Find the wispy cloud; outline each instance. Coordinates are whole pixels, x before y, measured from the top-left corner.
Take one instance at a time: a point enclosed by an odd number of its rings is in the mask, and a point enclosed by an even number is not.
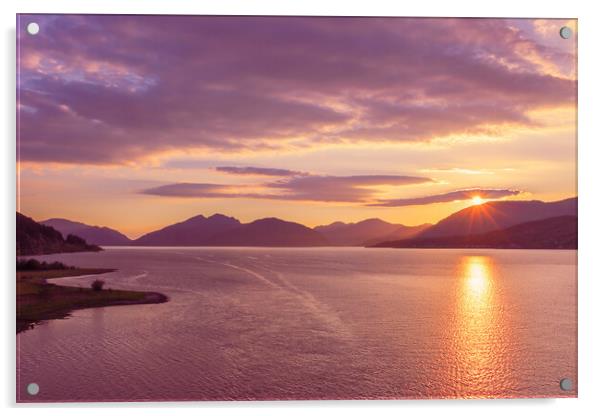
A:
[[[239,167],[225,166],[221,166],[214,169],[218,171],[231,174],[242,175],[272,176],[293,176],[306,175],[306,173],[284,169],[273,168],[253,167]]]
[[[153,195],[169,197],[197,197],[202,196],[206,198],[222,198],[234,195],[228,192],[233,188],[229,186],[216,184],[198,183],[179,183],[175,184],[171,184],[154,187],[142,190],[140,193],[149,195]]]
[[[459,190],[446,193],[426,196],[413,198],[395,199],[385,199],[373,204],[367,204],[371,206],[392,207],[396,207],[416,205],[425,205],[439,203],[458,201],[469,200],[477,196],[481,197],[483,199],[498,199],[519,194],[521,191],[509,189],[495,189],[473,188],[469,189]]]
[[[140,192],[144,194],[168,197],[199,198],[247,198],[298,201],[365,203],[375,199],[380,193],[377,187],[382,186],[401,186],[431,182],[431,178],[421,177],[390,175],[326,176],[307,175],[292,177],[273,182],[253,186],[254,190],[261,187],[260,191],[248,191],[252,188],[247,185],[224,185],[200,183],[176,183],[145,189]]]
[[[451,173],[455,174],[474,175],[491,175],[495,172],[489,170],[475,169],[459,168],[431,168],[421,169],[420,172],[429,173]]]
[[[383,186],[401,186],[433,182],[430,178],[423,177],[388,175],[367,175],[345,176],[324,176],[310,175],[312,176],[297,177],[268,184],[268,187],[284,191],[283,196],[291,200],[323,201],[330,202],[366,202],[375,197],[380,192],[374,187]]]

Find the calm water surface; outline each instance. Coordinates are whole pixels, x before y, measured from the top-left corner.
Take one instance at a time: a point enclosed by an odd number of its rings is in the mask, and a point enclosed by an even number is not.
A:
[[[576,251],[514,250],[412,250],[345,248],[292,249],[254,248],[108,248],[105,252],[39,256],[46,260],[58,260],[76,266],[118,268],[116,272],[104,275],[108,287],[160,291],[171,297],[166,304],[106,307],[76,311],[68,319],[49,321],[17,336],[17,395],[23,401],[322,399],[575,396],[576,392],[562,392],[557,385],[563,376],[577,380],[576,329]],[[97,276],[60,279],[61,284],[88,286]],[[40,393],[33,398],[26,395],[26,385],[31,382],[40,384]]]

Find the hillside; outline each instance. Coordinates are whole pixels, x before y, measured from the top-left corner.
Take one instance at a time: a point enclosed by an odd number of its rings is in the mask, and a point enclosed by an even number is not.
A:
[[[76,235],[83,238],[90,244],[109,246],[120,245],[128,245],[131,241],[128,237],[116,230],[107,227],[93,226],[60,218],[52,218],[39,223],[50,226],[57,230],[65,237],[70,234]]]
[[[211,238],[216,234],[224,232],[242,225],[237,219],[219,214],[215,214],[207,218],[202,215],[196,216],[183,221],[146,234],[131,243],[134,245],[149,246],[197,246],[210,245]]]
[[[281,220],[276,218],[265,218],[241,225],[228,231],[215,235],[210,241],[210,245],[221,246],[258,246],[291,247],[325,246],[329,245],[325,238],[318,232],[300,224]]]
[[[16,215],[16,256],[48,254],[66,252],[93,251],[99,251],[102,249],[95,245],[88,244],[85,240],[77,236],[68,235],[65,239],[61,233],[50,226],[39,224],[31,218],[17,212]]]
[[[508,249],[577,249],[577,216],[560,216],[520,224],[504,229],[478,234],[428,238],[419,237],[415,238],[381,243],[374,247],[412,248],[485,248]]]
[[[215,214],[207,218],[201,215],[196,216],[182,222],[171,225],[147,234],[132,242],[133,245],[148,246],[277,246],[288,247],[323,246],[328,244],[322,235],[315,231],[298,223],[289,222],[274,218],[261,219],[245,224],[240,223],[237,219],[219,214]]]
[[[382,235],[376,238],[364,241],[363,246],[367,246],[376,244],[387,241],[406,239],[412,238],[419,235],[427,229],[433,225],[431,224],[424,224],[416,226],[402,226],[396,230],[391,233],[386,235]]]
[[[354,223],[335,222],[329,225],[318,226],[313,229],[322,234],[331,245],[340,246],[360,246],[374,244],[379,242],[412,237],[426,228],[426,225],[414,227],[410,227],[399,224],[392,224],[376,218],[374,218]]]
[[[548,218],[568,215],[577,216],[577,197],[555,202],[529,201],[495,201],[469,207],[459,211],[451,215],[419,234],[419,238],[430,238],[461,235],[478,234],[499,229],[507,228],[516,224]]]

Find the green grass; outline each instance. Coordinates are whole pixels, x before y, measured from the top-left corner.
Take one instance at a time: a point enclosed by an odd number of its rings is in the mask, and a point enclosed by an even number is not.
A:
[[[89,288],[84,288],[61,286],[46,282],[47,279],[65,277],[105,273],[115,271],[112,269],[67,269],[61,270],[17,271],[17,332],[23,331],[44,320],[65,318],[73,310],[77,309],[117,305],[166,302],[167,298],[159,293],[105,289],[100,291],[95,291]]]

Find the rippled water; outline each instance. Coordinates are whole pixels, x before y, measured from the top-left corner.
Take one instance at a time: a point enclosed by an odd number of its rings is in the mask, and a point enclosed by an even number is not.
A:
[[[116,272],[104,276],[108,287],[161,291],[171,298],[166,304],[106,307],[76,311],[69,319],[50,321],[18,335],[17,379],[19,400],[41,401],[319,399],[575,396],[576,392],[561,392],[559,378],[570,377],[576,386],[576,251],[506,250],[413,250],[342,248],[296,249],[247,248],[110,248],[103,252],[40,256],[78,266],[118,268]],[[62,278],[62,284],[87,286],[96,277]],[[27,396],[26,387],[31,381],[40,384],[40,393],[34,397]]]

